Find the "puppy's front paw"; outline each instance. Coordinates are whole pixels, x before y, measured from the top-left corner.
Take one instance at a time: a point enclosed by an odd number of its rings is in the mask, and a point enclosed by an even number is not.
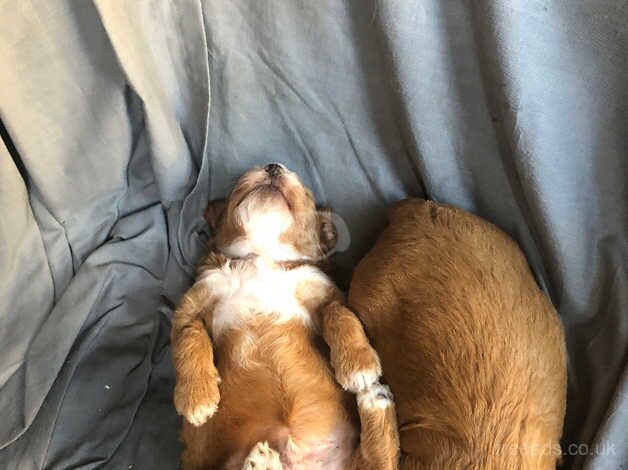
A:
[[[334,367],[336,379],[343,389],[347,390],[353,393],[357,393],[368,388],[379,380],[382,372],[380,361],[378,355],[371,346],[367,345],[345,351],[332,361],[332,366]]]
[[[245,460],[243,465],[242,470],[280,470],[283,468],[281,463],[279,454],[274,450],[270,448],[267,442],[258,442],[253,448]]]
[[[188,422],[195,426],[200,426],[213,416],[217,410],[220,399],[220,395],[218,385],[220,380],[217,376],[214,377],[189,381],[184,380],[178,381],[175,387],[174,400],[175,407],[178,413],[184,417]]]
[[[378,409],[385,409],[393,405],[393,396],[389,387],[378,383],[376,383],[361,392],[357,396],[357,401],[359,410],[368,411]]]

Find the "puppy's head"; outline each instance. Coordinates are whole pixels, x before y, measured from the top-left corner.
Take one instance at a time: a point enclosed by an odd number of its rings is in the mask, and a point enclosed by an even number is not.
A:
[[[328,210],[318,210],[311,192],[299,179],[295,174],[282,165],[276,163],[272,163],[264,167],[254,168],[243,175],[236,184],[228,199],[211,203],[206,210],[205,217],[215,236],[215,247],[229,257],[244,257],[248,255],[257,255],[266,256],[274,260],[289,261],[321,258],[335,246],[337,236]]]

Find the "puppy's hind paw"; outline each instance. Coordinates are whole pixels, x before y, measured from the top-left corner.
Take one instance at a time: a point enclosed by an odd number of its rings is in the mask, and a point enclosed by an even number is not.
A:
[[[242,470],[282,470],[282,466],[279,454],[274,450],[270,448],[267,442],[258,442],[252,449],[243,464]]]
[[[377,383],[357,394],[357,398],[358,408],[364,410],[368,410],[385,409],[394,405],[393,396],[390,387]]]

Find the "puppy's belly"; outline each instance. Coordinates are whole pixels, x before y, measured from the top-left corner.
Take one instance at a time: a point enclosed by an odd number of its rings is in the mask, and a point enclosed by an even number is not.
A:
[[[248,328],[228,331],[221,337],[218,352],[218,368],[223,380],[221,388],[222,401],[215,419],[220,421],[218,433],[224,433],[224,441],[230,441],[231,448],[228,468],[239,468],[251,448],[258,442],[266,442],[279,453],[284,469],[345,469],[357,441],[357,426],[350,408],[352,402],[334,381],[331,369],[307,327],[296,319],[279,326],[270,319],[261,318]]]

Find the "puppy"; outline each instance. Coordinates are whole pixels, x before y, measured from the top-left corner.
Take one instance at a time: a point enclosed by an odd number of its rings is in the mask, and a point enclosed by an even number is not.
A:
[[[401,449],[400,469],[553,469],[561,454],[559,444],[565,411],[566,391],[566,359],[563,329],[556,312],[537,286],[523,255],[514,242],[494,226],[466,212],[427,201],[415,199],[400,202],[390,210],[390,223],[371,250],[355,269],[348,297],[349,306],[356,312],[381,359],[385,377],[395,397]]]
[[[240,179],[226,202],[210,205],[205,216],[215,235],[209,254],[200,265],[197,281],[185,295],[174,315],[171,339],[176,375],[174,406],[184,418],[181,437],[185,447],[182,458],[183,469],[382,469],[395,468],[398,460],[398,441],[394,409],[389,390],[377,382],[381,372],[379,359],[370,345],[358,320],[343,304],[342,294],[318,266],[336,237],[328,213],[317,211],[312,194],[291,171],[276,163],[249,171]],[[357,417],[353,399],[339,387],[357,394]]]

